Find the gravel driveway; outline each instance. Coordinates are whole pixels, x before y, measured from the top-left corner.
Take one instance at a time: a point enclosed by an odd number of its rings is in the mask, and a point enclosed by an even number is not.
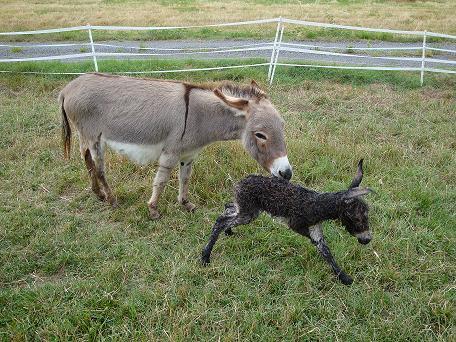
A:
[[[175,58],[182,59],[199,59],[248,58],[259,57],[269,61],[271,54],[271,42],[250,40],[167,40],[142,42],[134,41],[116,41],[96,42],[96,44],[104,44],[110,46],[96,46],[96,51],[106,53],[137,53],[137,56],[116,56],[96,57],[100,59],[144,59],[148,58],[171,59]],[[300,52],[281,51],[279,61],[317,62],[328,64],[349,64],[363,66],[386,66],[421,67],[421,61],[398,61],[374,57],[383,56],[421,57],[421,50],[393,51],[372,50],[368,51],[360,51],[355,49],[363,47],[376,48],[421,47],[421,43],[395,43],[379,41],[375,42],[363,42],[345,41],[341,42],[307,41],[289,41],[285,43],[310,45],[303,48],[316,50],[317,54],[324,49],[310,47],[316,45],[332,48],[324,50],[333,52],[346,54],[346,56],[315,54]],[[33,47],[34,43],[12,43],[18,47],[5,47],[0,41],[0,59],[21,58],[86,53],[92,49],[87,45],[78,45],[82,42],[46,43],[47,47]],[[456,53],[432,51],[432,58],[456,61]],[[446,49],[456,50],[456,44],[432,43],[427,46]],[[249,51],[233,51],[218,53],[210,50],[225,47],[230,49],[249,48]],[[455,65],[429,62],[425,65],[440,68],[455,68]],[[203,53],[197,53],[193,49],[206,48]],[[172,49],[187,49],[178,54]],[[48,46],[53,44],[60,44],[66,46]],[[353,55],[367,56],[365,57],[357,57]],[[290,47],[297,48],[296,46],[286,45]]]

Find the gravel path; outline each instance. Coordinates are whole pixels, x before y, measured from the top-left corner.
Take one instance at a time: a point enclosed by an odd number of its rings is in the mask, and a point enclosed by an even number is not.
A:
[[[265,58],[268,62],[272,51],[260,49],[271,45],[270,42],[251,40],[168,40],[165,41],[150,41],[146,42],[130,41],[118,41],[96,42],[98,44],[104,44],[112,46],[95,46],[97,52],[116,52],[137,53],[137,56],[118,56],[98,57],[98,59],[141,59],[150,58],[171,59],[175,58],[182,59],[211,59],[234,58],[250,58],[254,57]],[[350,56],[339,56],[281,51],[279,61],[317,62],[335,64],[349,64],[363,66],[386,66],[421,67],[421,61],[398,61],[369,57],[367,56],[384,56],[421,57],[421,50],[399,51],[385,51],[379,50],[359,51],[355,48],[367,47],[372,48],[421,47],[421,43],[395,43],[379,41],[370,43],[349,41],[336,42],[312,41],[289,41],[286,43],[309,45],[308,50],[313,48],[309,46],[316,45],[335,48],[326,51],[348,54]],[[59,46],[33,47],[34,43],[7,43],[18,47],[4,47],[0,41],[0,59],[34,57],[58,55],[87,53],[91,51],[89,45],[77,45],[81,42],[42,43],[45,44],[77,44],[73,46]],[[209,49],[205,50],[205,53],[197,53],[191,49],[203,48],[201,47],[214,49],[222,47],[233,49],[246,47],[252,49],[248,51],[234,51],[219,53],[213,52]],[[456,61],[456,53],[446,52],[433,52],[432,58]],[[427,46],[446,49],[456,50],[456,44],[432,43]],[[455,65],[436,63],[427,63],[427,66],[446,68],[455,68]],[[187,49],[186,53],[173,54],[173,49],[183,49]],[[356,57],[352,55],[361,55],[367,57]],[[148,54],[160,54],[152,56]]]

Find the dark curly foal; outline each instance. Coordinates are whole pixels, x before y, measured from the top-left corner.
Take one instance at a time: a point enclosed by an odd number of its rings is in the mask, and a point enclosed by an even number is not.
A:
[[[209,263],[212,249],[220,233],[224,230],[226,235],[231,235],[233,227],[246,224],[257,218],[260,212],[264,211],[275,217],[283,218],[290,228],[296,232],[309,238],[343,284],[349,285],[354,281],[336,263],[323,236],[321,221],[339,219],[351,235],[356,237],[361,244],[368,244],[372,238],[368,223],[368,206],[360,197],[367,194],[372,190],[359,187],[363,176],[362,159],[358,163],[357,173],[348,190],[329,193],[321,193],[299,186],[278,178],[253,175],[247,177],[235,186],[235,202],[226,204],[224,213],[216,220],[208,243],[202,253],[202,260],[203,264]]]

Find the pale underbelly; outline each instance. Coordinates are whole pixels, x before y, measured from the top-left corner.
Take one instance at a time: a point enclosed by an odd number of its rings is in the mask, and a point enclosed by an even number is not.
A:
[[[112,149],[120,154],[125,156],[132,161],[136,163],[144,165],[157,160],[160,156],[163,150],[164,142],[159,143],[150,145],[134,144],[130,143],[118,142],[109,140],[105,140],[106,144]]]

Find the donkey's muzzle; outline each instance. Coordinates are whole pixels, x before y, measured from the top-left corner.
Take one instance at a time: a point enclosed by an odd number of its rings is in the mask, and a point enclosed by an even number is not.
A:
[[[290,164],[289,163],[287,156],[286,155],[275,159],[272,164],[270,171],[272,175],[282,178],[286,180],[290,180],[292,176],[292,169]]]
[[[281,169],[279,172],[280,177],[281,177],[286,180],[290,180],[292,176],[292,170],[289,168],[283,171]]]

